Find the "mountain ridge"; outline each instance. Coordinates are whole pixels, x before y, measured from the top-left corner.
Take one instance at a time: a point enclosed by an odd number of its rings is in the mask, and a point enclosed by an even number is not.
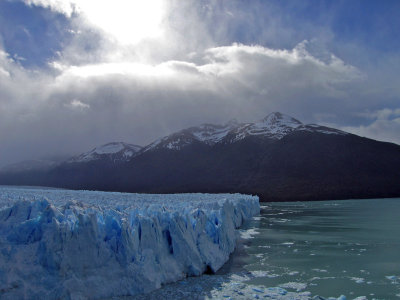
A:
[[[115,153],[123,154],[128,144],[111,145],[112,152],[103,157],[104,146],[100,152],[98,147],[77,157],[88,155],[91,159],[63,163],[47,171],[36,171],[0,175],[0,184],[14,184],[39,185],[78,189],[93,189],[113,191],[148,193],[178,193],[185,192],[238,193],[258,194],[262,201],[330,200],[356,198],[400,197],[400,145],[377,141],[316,124],[305,124],[291,117],[278,113],[272,113],[258,122],[250,123],[242,123],[231,121],[223,125],[205,124],[184,129],[161,138],[144,147],[136,146],[134,153],[124,159],[112,159]]]
[[[339,130],[314,124],[304,124],[296,119],[287,115],[277,112],[273,112],[257,122],[251,123],[240,123],[232,120],[227,123],[222,125],[208,124],[204,124],[187,128],[164,137],[160,138],[143,148],[143,152],[159,147],[178,150],[196,140],[207,144],[212,145],[222,142],[236,142],[250,135],[260,135],[274,139],[280,139],[286,135],[296,130],[321,132],[329,134],[350,134]]]
[[[109,159],[115,162],[127,161],[140,151],[142,147],[137,145],[125,143],[126,142],[111,142],[106,144],[96,147],[90,151],[81,154],[70,158],[65,162],[69,163],[86,162],[99,159]]]

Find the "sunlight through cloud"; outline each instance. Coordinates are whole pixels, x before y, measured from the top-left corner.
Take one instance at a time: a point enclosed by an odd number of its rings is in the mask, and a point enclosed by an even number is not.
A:
[[[134,44],[146,38],[156,38],[161,36],[163,32],[162,23],[166,10],[164,1],[160,0],[133,1],[123,0],[99,0],[95,1],[89,0],[71,0],[65,1],[43,0],[23,0],[28,5],[34,5],[47,7],[53,10],[64,14],[69,17],[75,12],[87,18],[88,22],[100,28],[112,36],[119,42],[123,44]]]
[[[119,0],[109,1],[105,0],[95,1],[78,1],[76,2],[78,11],[82,12],[88,19],[88,20],[116,38],[120,42],[124,44],[134,44],[145,38],[156,38],[162,35],[162,29],[161,25],[165,9],[162,0],[133,1]]]

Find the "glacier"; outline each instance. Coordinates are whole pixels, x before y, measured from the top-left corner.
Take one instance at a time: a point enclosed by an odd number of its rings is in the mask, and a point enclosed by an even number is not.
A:
[[[234,194],[180,194],[162,195],[115,193],[92,191],[76,191],[56,189],[0,187],[0,299],[100,299],[118,296],[136,295],[152,291],[167,283],[176,281],[189,276],[197,276],[207,271],[216,271],[225,263],[235,248],[235,243],[238,235],[236,229],[247,219],[259,214],[260,208],[257,196]]]

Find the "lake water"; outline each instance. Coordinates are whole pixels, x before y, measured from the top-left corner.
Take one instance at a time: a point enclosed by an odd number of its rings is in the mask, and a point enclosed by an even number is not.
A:
[[[266,203],[262,205],[261,215],[246,223],[240,231],[242,237],[237,250],[226,265],[216,274],[187,279],[164,287],[150,294],[141,296],[133,299],[317,299],[339,298],[344,299],[400,299],[400,199],[376,199],[372,200],[358,200],[282,203]]]

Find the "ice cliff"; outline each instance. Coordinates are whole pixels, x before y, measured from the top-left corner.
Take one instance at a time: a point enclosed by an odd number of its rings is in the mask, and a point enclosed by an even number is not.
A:
[[[151,291],[166,283],[178,280],[187,276],[200,275],[208,269],[216,271],[226,262],[235,248],[236,230],[244,221],[260,212],[258,197],[238,194],[197,194],[151,195],[39,189],[19,189],[2,187],[0,191],[0,299],[97,299],[115,296],[134,295]]]

